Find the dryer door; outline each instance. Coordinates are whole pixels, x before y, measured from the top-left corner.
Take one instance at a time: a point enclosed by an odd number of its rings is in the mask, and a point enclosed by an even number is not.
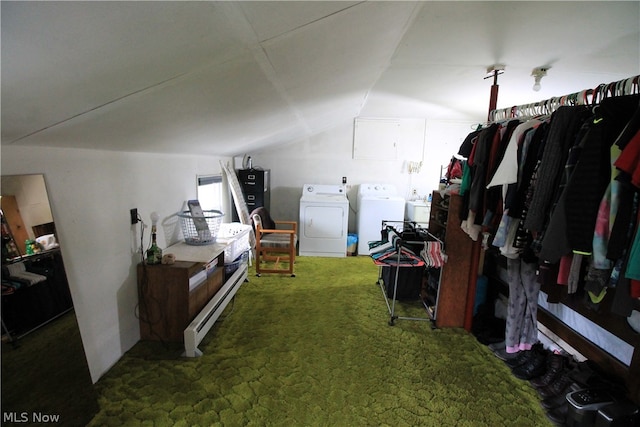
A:
[[[341,206],[323,206],[313,205],[304,207],[304,214],[303,218],[304,222],[302,230],[304,237],[314,239],[318,238],[323,239],[342,239],[347,233],[343,226],[344,210]]]

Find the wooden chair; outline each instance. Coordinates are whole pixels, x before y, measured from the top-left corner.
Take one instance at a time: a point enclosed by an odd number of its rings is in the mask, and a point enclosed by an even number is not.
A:
[[[270,216],[266,208],[260,207],[251,212],[250,216],[255,227],[256,239],[255,251],[256,255],[256,277],[264,273],[290,274],[291,277],[295,277],[294,268],[297,240],[297,221],[274,221]],[[286,263],[286,268],[280,265]]]

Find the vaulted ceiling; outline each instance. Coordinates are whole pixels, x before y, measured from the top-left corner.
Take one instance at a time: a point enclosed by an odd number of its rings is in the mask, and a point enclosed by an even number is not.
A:
[[[546,2],[458,1],[436,2],[367,1],[195,2],[93,2],[23,2],[1,1],[2,86],[2,144],[67,147],[145,152],[235,155],[306,138],[353,121],[355,117],[422,117],[428,120],[481,120],[486,118],[491,79],[485,79],[489,67],[503,63],[505,70],[499,77],[499,108],[560,96],[640,74],[640,3],[635,1]],[[531,69],[542,66],[550,67],[539,92],[532,91]]]

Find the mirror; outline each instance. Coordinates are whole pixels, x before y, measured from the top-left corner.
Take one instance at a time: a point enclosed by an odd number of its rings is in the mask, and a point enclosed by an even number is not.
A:
[[[97,395],[92,383],[72,301],[43,174],[1,176],[2,260],[2,293],[1,297],[2,339],[1,379],[2,383],[2,425],[53,423],[57,425],[86,425],[98,411]]]

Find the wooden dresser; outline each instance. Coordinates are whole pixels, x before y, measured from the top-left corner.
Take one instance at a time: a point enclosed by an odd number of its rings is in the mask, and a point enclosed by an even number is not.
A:
[[[148,265],[141,263],[137,265],[140,330],[142,340],[155,340],[171,342],[182,342],[184,338],[184,330],[224,284],[224,245],[188,246],[183,243],[166,248],[163,253],[175,253],[177,260],[173,265]]]

